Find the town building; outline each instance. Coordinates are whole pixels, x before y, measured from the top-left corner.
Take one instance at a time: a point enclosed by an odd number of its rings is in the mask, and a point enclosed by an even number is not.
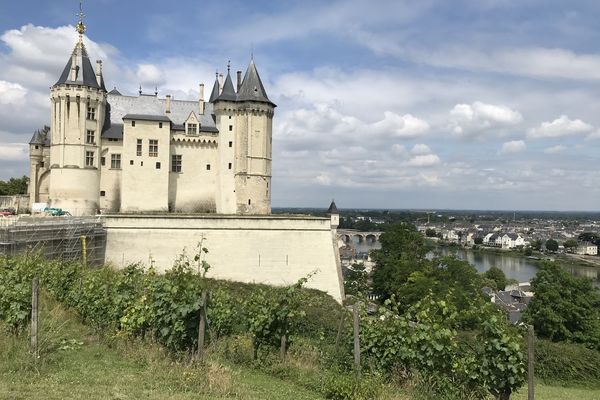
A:
[[[576,249],[576,254],[581,255],[597,255],[598,253],[598,249],[597,245],[594,244],[589,242],[582,242],[584,243],[579,243],[578,247]]]
[[[83,40],[85,26],[81,19],[77,27],[79,38],[62,73],[50,91],[51,113],[49,126],[34,133],[30,143],[30,203],[43,203],[68,211],[73,215],[92,215],[101,212],[139,213],[144,212],[203,212],[223,214],[270,214],[271,204],[272,122],[276,105],[268,98],[255,63],[251,60],[243,78],[238,70],[235,86],[228,65],[225,79],[217,74],[209,99],[205,100],[203,83],[199,85],[198,99],[193,101],[174,99],[170,94],[161,99],[157,93],[127,96],[115,89],[107,91],[101,61],[97,61],[94,70]]]

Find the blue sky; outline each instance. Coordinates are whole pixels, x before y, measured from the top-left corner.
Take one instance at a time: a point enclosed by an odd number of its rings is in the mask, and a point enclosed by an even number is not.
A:
[[[88,28],[86,42],[92,57],[103,59],[106,84],[128,94],[135,94],[140,83],[148,93],[158,86],[160,95],[172,94],[177,98],[196,99],[198,83],[205,82],[210,89],[216,68],[223,72],[229,59],[234,70],[246,68],[252,50],[270,98],[278,105],[274,121],[273,206],[327,206],[332,197],[340,207],[405,208],[600,210],[600,29],[600,4],[595,1],[512,0],[332,1],[136,1],[96,0],[83,3]],[[73,28],[79,3],[75,1],[2,2],[0,6],[0,179],[27,174],[27,143],[33,130],[48,122],[49,116],[48,89],[57,79],[77,38]]]

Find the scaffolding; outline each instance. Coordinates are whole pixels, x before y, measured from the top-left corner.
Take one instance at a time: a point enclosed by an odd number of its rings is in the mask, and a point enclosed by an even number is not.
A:
[[[98,218],[92,217],[29,217],[21,216],[0,219],[0,255],[11,256],[26,252],[36,252],[49,259],[56,259],[66,261],[84,260],[90,266],[98,266],[104,263],[106,241],[106,231]]]

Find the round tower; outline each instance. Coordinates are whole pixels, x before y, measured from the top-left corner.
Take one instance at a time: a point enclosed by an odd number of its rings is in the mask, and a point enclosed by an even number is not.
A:
[[[73,215],[92,215],[97,212],[99,205],[100,160],[100,141],[106,109],[107,94],[102,75],[101,62],[97,62],[97,70],[94,71],[83,42],[83,35],[85,30],[81,15],[77,28],[79,39],[59,79],[51,88],[51,107],[50,174],[49,206],[67,210]]]
[[[244,214],[271,214],[271,205],[272,149],[272,122],[276,105],[269,100],[253,59],[252,58],[237,93],[237,107],[236,118],[238,129],[242,134],[240,138],[242,144],[236,151],[236,162],[240,161],[236,167],[235,186],[236,194],[237,212]]]

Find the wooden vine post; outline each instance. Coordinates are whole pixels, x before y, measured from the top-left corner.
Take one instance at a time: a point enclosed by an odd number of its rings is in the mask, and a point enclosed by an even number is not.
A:
[[[353,306],[353,321],[354,343],[354,359],[355,367],[357,374],[360,374],[360,340],[359,333],[360,335],[359,326],[359,312],[358,305],[356,302]]]
[[[80,237],[81,241],[82,261],[83,267],[86,268],[87,268],[87,239],[85,235],[83,235]]]
[[[38,346],[38,328],[39,310],[38,306],[39,294],[39,279],[37,278],[33,278],[32,285],[32,303],[31,326],[31,350],[35,360],[37,360],[39,355]]]
[[[204,344],[205,340],[206,322],[206,313],[207,309],[206,305],[208,296],[206,290],[203,290],[201,296],[201,304],[199,312],[199,323],[198,342],[197,357],[198,361],[202,361],[203,357]]]
[[[284,327],[284,331],[282,335],[281,334],[280,351],[280,357],[282,362],[284,362],[286,358],[287,346],[287,337],[285,332],[285,328]]]
[[[534,329],[533,325],[529,325],[528,328],[528,400],[534,400],[534,348],[535,344],[534,342],[535,338]]]

